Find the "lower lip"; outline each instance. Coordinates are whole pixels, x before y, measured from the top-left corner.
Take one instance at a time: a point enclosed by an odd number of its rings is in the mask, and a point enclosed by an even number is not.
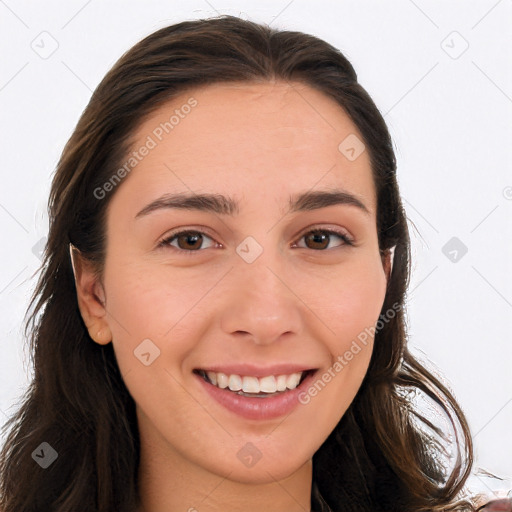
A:
[[[225,389],[221,389],[214,385],[206,381],[199,375],[195,374],[208,394],[227,409],[246,419],[261,420],[267,420],[281,417],[290,413],[300,404],[299,397],[301,393],[308,388],[310,382],[316,373],[316,371],[308,374],[301,384],[296,388],[277,395],[263,398],[243,396],[231,391]]]

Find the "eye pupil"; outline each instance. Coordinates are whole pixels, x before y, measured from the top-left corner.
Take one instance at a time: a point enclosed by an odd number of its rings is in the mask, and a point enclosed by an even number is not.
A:
[[[196,242],[199,241],[199,243],[196,243],[194,247],[191,248],[197,248],[200,247],[202,240],[202,235],[198,233],[185,233],[183,234],[182,234],[177,237],[179,247],[183,249],[187,250],[191,249],[189,242],[192,239],[196,241]],[[189,244],[189,245],[182,246],[181,242],[184,238],[185,239],[187,244]],[[194,242],[192,242],[192,245],[194,245]]]
[[[327,238],[327,244],[328,246],[328,241],[329,235],[328,235],[321,231],[313,231],[308,235],[307,234],[306,239],[312,241],[316,244],[320,243],[321,245],[320,249],[321,248],[325,248],[325,242]],[[313,247],[318,249],[320,247]],[[324,242],[323,246],[322,242]]]

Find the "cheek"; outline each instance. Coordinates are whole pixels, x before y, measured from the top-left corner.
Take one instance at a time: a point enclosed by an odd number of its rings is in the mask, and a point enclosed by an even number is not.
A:
[[[108,291],[107,304],[108,310],[114,321],[114,328],[123,330],[136,334],[152,334],[157,326],[171,328],[173,318],[180,308],[180,304],[185,301],[189,290],[176,281],[177,273],[173,280],[165,278],[165,269],[142,263],[113,263],[106,268],[105,285]],[[166,311],[166,315],[162,314],[162,307],[164,303],[171,306]],[[115,321],[120,324],[116,328]]]
[[[374,325],[379,316],[385,296],[386,288],[386,280],[380,259],[370,257],[365,260],[361,258],[334,269],[328,275],[323,269],[321,275],[302,277],[299,294],[304,301],[317,315],[329,329],[338,342],[347,342]]]
[[[165,352],[173,360],[192,348],[194,337],[190,335],[197,324],[188,322],[192,317],[197,318],[202,312],[208,301],[203,299],[219,278],[211,272],[207,274],[146,264],[112,264],[105,272],[105,286],[108,291],[107,302],[107,315],[113,336],[113,343],[120,366],[132,367],[135,361],[134,353],[143,342],[148,339],[155,344],[154,352]],[[172,340],[172,344],[168,343],[163,346],[162,340]]]
[[[323,434],[326,438],[342,417],[354,399],[366,374],[371,357],[373,347],[374,329],[384,301],[386,282],[378,266],[366,266],[364,272],[358,272],[355,268],[350,272],[341,272],[329,280],[325,280],[324,284],[317,294],[310,293],[309,297],[311,308],[328,328],[329,335],[324,335],[322,339],[324,347],[329,352],[330,366],[322,369],[300,398],[304,406],[314,408],[315,422],[323,427]]]

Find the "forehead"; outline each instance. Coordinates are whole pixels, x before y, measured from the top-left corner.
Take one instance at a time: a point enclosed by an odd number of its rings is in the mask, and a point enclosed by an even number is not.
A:
[[[375,211],[375,195],[368,151],[364,151],[355,159],[347,158],[345,141],[355,141],[363,147],[360,132],[342,108],[331,98],[307,85],[296,82],[275,82],[245,83],[222,83],[191,89],[161,106],[142,122],[134,135],[133,152],[146,146],[151,147],[134,167],[127,179],[131,192],[148,197],[165,192],[220,192],[233,195],[260,197],[287,197],[291,194],[315,188],[342,188],[364,198],[369,210]]]

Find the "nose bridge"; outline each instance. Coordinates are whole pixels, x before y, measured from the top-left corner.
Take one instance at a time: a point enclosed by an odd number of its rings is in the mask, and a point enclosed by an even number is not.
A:
[[[244,259],[244,253],[236,260],[235,267],[230,274],[228,289],[223,302],[221,324],[224,331],[228,334],[244,332],[250,334],[254,341],[259,344],[267,344],[273,342],[286,332],[298,333],[301,329],[300,301],[289,288],[285,264],[278,249],[265,249],[252,261]],[[255,250],[249,246],[249,251]]]
[[[289,291],[285,285],[286,277],[284,256],[279,247],[279,241],[276,237],[277,229],[268,233],[258,233],[257,239],[252,236],[248,236],[237,245],[236,252],[239,258],[235,258],[235,272],[238,284],[246,283],[250,295],[262,294],[267,297],[268,301],[277,300]]]

